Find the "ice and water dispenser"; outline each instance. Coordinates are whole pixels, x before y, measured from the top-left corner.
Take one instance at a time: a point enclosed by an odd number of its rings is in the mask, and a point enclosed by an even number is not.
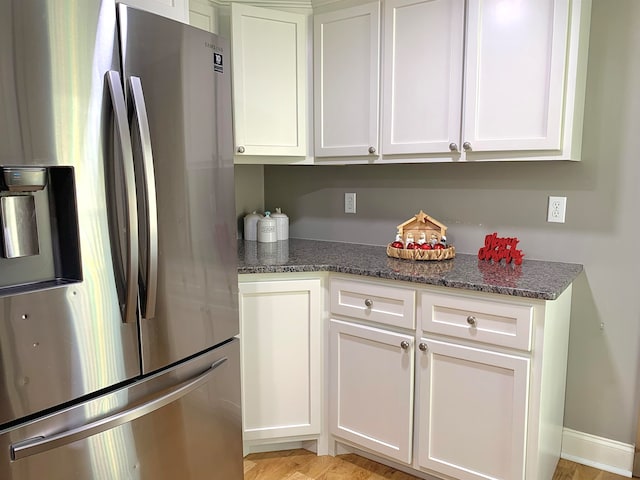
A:
[[[40,289],[81,280],[80,253],[73,167],[0,166],[0,295]]]
[[[46,168],[41,167],[35,168],[21,168],[7,167],[2,169],[2,188],[11,194],[0,197],[0,217],[2,226],[3,248],[3,257],[8,258],[15,258],[39,254],[39,247],[36,216],[35,199],[31,192],[41,191],[46,187]]]

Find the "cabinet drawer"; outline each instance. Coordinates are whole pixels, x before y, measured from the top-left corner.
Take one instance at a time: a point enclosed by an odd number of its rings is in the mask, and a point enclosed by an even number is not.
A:
[[[347,316],[393,326],[411,329],[415,328],[415,294],[414,290],[341,279],[333,279],[331,283],[330,292],[331,312],[334,314]]]
[[[534,309],[532,305],[520,304],[469,298],[461,296],[437,294],[424,292],[421,295],[421,313],[422,329],[426,332],[438,333],[471,340],[529,351],[531,347],[533,313]]]

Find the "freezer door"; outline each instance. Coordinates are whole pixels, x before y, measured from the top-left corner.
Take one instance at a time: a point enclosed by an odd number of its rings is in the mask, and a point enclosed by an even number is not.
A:
[[[234,340],[178,367],[122,390],[13,430],[0,433],[0,451],[5,457],[0,463],[0,477],[4,480],[116,480],[134,479],[139,480],[239,480],[243,479],[240,400],[238,340]]]
[[[0,0],[0,166],[29,167],[39,166],[47,169],[48,178],[43,190],[16,194],[33,196],[36,225],[31,231],[39,248],[31,248],[32,255],[0,259],[0,425],[133,378],[141,373],[134,297],[127,324],[123,315],[124,287],[117,282],[125,257],[118,257],[109,230],[107,172],[124,163],[122,152],[129,140],[126,107],[120,85],[115,3],[111,0],[69,0],[64,2],[45,0]],[[136,233],[123,224],[121,231],[127,239]],[[111,90],[108,85],[108,78],[116,79]],[[73,260],[71,270],[67,265],[69,257]],[[14,193],[2,191],[3,198]]]
[[[138,194],[140,243],[141,342],[144,373],[151,372],[230,338],[238,333],[236,229],[234,197],[229,50],[227,42],[206,31],[119,4],[118,11],[123,69],[130,112]]]

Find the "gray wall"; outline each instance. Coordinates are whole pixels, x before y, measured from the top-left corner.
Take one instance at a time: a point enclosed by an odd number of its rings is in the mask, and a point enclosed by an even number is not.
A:
[[[448,238],[461,252],[476,253],[486,234],[496,231],[502,236],[518,236],[526,258],[583,263],[586,273],[575,283],[571,325],[565,427],[627,443],[634,443],[639,395],[639,346],[640,294],[638,290],[640,218],[640,147],[640,2],[636,0],[594,0],[589,60],[582,162],[453,164],[337,166],[266,166],[264,171],[265,205],[279,205],[290,217],[292,237],[346,241],[382,245],[394,239],[395,227],[421,209],[449,226]],[[566,224],[546,224],[547,195],[568,196]],[[343,214],[344,192],[357,192],[357,215]]]
[[[243,228],[243,216],[254,211],[264,212],[264,165],[235,165],[234,169],[235,183],[235,206],[238,225],[237,234],[242,236]]]

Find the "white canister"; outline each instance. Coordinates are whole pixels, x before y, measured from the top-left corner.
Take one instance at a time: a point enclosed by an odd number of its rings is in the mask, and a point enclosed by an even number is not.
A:
[[[263,217],[254,210],[252,213],[245,216],[244,219],[244,239],[246,240],[257,241],[257,231],[258,227],[257,225],[258,221]]]
[[[272,218],[270,212],[266,211],[264,217],[258,220],[258,224],[257,241],[266,243],[273,242],[277,242],[276,229],[276,220]]]
[[[289,219],[287,215],[281,212],[281,208],[275,208],[276,212],[270,216],[276,220],[276,236],[278,241],[284,240],[288,240],[289,236]]]

